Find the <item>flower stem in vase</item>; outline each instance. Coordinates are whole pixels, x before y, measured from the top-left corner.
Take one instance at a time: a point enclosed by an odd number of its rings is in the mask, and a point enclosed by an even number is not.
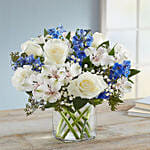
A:
[[[80,122],[81,127],[83,128],[83,124],[80,121],[82,120],[80,120],[83,116],[89,109],[90,106],[87,107],[80,115],[79,117],[76,117],[76,118],[72,124],[69,123],[70,125],[68,125],[69,128],[66,131],[62,137],[64,140],[65,138],[69,132],[71,130],[72,133],[72,128],[69,127],[72,127],[75,126],[78,123]],[[88,136],[90,136],[89,133]],[[67,122],[66,123],[67,123]],[[70,126],[71,125],[71,126]],[[75,131],[75,130],[74,130]],[[74,134],[74,133],[73,133]]]

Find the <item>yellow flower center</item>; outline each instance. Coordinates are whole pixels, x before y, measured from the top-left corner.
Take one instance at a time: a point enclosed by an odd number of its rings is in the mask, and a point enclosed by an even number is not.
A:
[[[95,87],[93,82],[89,80],[82,80],[80,83],[80,87],[85,90],[88,91],[94,92],[96,89],[96,87]]]

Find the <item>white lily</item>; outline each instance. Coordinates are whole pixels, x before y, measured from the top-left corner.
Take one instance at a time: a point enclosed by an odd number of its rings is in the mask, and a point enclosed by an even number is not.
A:
[[[109,55],[108,54],[107,50],[103,48],[98,48],[97,50],[92,48],[92,49],[93,50],[89,51],[90,55],[90,59],[92,63],[96,66],[103,65],[101,66],[107,65],[112,66],[114,63],[114,57]]]
[[[45,79],[42,85],[38,86],[37,89],[34,90],[33,95],[35,99],[44,99],[45,101],[54,102],[61,98],[61,95],[59,91],[61,87],[61,83],[54,79],[54,78],[52,79]]]
[[[122,94],[123,95],[125,93],[127,93],[131,91],[132,85],[128,80],[127,78],[123,77],[117,80],[116,89],[118,89]]]

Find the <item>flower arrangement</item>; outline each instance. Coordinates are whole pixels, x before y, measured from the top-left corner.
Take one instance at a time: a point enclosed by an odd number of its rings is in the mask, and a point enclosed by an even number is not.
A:
[[[130,91],[133,83],[131,77],[139,73],[139,70],[131,69],[131,63],[128,58],[126,49],[122,45],[118,44],[114,45],[111,49],[109,42],[102,33],[95,32],[94,34],[89,30],[78,29],[74,32],[69,32],[65,31],[62,25],[55,28],[49,29],[48,30],[44,29],[44,35],[39,36],[23,43],[21,46],[22,52],[11,52],[12,68],[15,72],[12,78],[12,85],[18,90],[26,92],[29,96],[25,111],[27,115],[32,114],[38,108],[42,110],[53,108],[60,114],[62,118],[59,123],[56,133],[56,136],[64,139],[70,131],[76,139],[82,139],[84,130],[89,138],[91,136],[89,132],[90,128],[88,118],[90,111],[90,106],[95,106],[102,103],[103,101],[107,101],[111,108],[111,110],[115,110],[117,105],[123,102],[122,97],[125,93]],[[78,134],[74,128],[75,125],[80,134]],[[62,130],[65,125],[66,131]],[[85,111],[80,112],[81,108]],[[77,112],[79,116],[75,116]],[[73,122],[70,123],[71,118]]]

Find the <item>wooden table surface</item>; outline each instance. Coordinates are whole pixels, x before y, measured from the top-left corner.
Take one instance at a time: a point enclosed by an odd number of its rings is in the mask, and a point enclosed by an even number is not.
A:
[[[43,112],[38,111],[30,117],[26,117],[24,113],[23,109],[15,110],[0,111],[0,150],[150,150],[150,118],[132,117],[127,115],[126,110],[134,106],[134,102],[132,100],[124,102],[126,103],[119,106],[117,112],[111,112],[106,104],[102,105],[96,108],[97,114],[97,135],[96,139],[90,141],[86,141],[78,143],[63,143],[54,139],[51,133],[51,110]]]

